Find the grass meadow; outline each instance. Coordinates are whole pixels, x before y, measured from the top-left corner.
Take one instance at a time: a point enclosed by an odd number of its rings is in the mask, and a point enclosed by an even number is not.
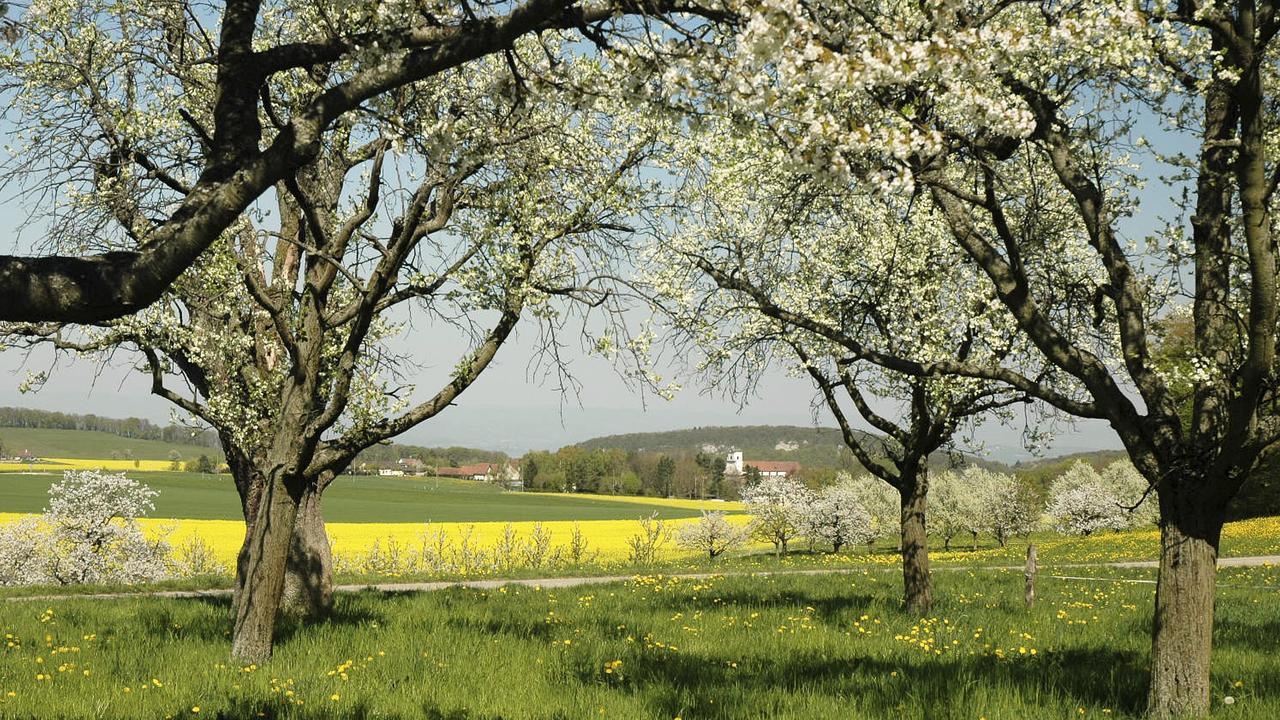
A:
[[[42,457],[82,459],[111,458],[113,452],[119,454],[129,453],[131,457],[143,460],[163,461],[167,468],[170,453],[176,451],[185,460],[194,460],[204,453],[211,458],[222,458],[222,451],[217,448],[152,440],[127,438],[99,431],[31,428],[3,427],[0,431],[0,439],[7,455],[19,455],[26,449]]]
[[[1155,558],[1159,534],[1153,529],[1076,538],[1035,534],[1042,566],[1036,606],[1023,607],[1021,572],[998,567],[1021,564],[1027,538],[1001,548],[985,538],[975,548],[960,539],[948,550],[932,539],[936,612],[923,620],[900,612],[899,558],[889,541],[836,554],[801,552],[778,558],[757,545],[711,563],[668,543],[651,566],[627,565],[625,549],[641,518],[656,513],[672,528],[706,509],[724,509],[747,521],[738,504],[653,499],[508,493],[471,481],[346,476],[325,497],[341,583],[560,575],[639,574],[629,581],[556,590],[510,585],[496,590],[453,589],[421,593],[341,592],[332,618],[311,626],[285,620],[274,660],[261,667],[229,664],[229,602],[225,597],[89,599],[73,597],[78,592],[229,587],[227,572],[130,587],[5,588],[0,597],[0,718],[419,718],[458,720],[881,718],[948,720],[1137,717],[1143,706],[1149,647],[1154,570],[1070,566]],[[1214,717],[1270,720],[1280,716],[1280,567],[1221,569],[1214,656]],[[176,546],[197,536],[228,562],[244,537],[234,490],[227,478],[152,471],[144,480],[160,491],[155,516],[142,520],[149,533],[167,533]],[[590,561],[574,565],[503,565],[493,548],[508,538],[524,543],[536,529],[562,547],[575,528],[590,542]],[[401,566],[388,550],[422,545],[429,529],[495,553],[475,566]],[[1280,554],[1280,517],[1229,523],[1222,544],[1223,556]],[[0,474],[0,523],[43,508],[51,475]],[[710,578],[678,578],[673,573],[718,573]],[[22,597],[46,593],[68,596],[57,601]]]
[[[418,718],[542,720],[592,718],[772,719],[776,718],[1039,719],[1136,717],[1143,706],[1153,585],[1111,581],[1040,581],[1040,599],[1030,611],[1023,606],[1020,572],[941,570],[935,576],[938,605],[930,618],[911,618],[898,609],[900,582],[893,572],[868,569],[848,574],[812,576],[722,576],[696,580],[647,575],[623,583],[554,590],[512,586],[490,591],[454,589],[424,594],[342,594],[333,618],[319,625],[286,625],[270,664],[246,667],[227,663],[228,606],[225,599],[135,599],[104,601],[15,602],[5,606],[0,625],[0,718]],[[1223,569],[1217,611],[1213,681],[1214,717],[1269,720],[1280,716],[1280,658],[1275,651],[1280,625],[1276,592],[1237,586],[1280,585],[1280,569]],[[1097,573],[1115,579],[1150,579],[1150,571],[1104,570]]]
[[[413,477],[340,476],[324,494],[325,521],[337,523],[505,522],[550,521],[634,520],[655,513],[666,519],[697,517],[702,509],[725,509],[731,512],[742,511],[739,503],[536,493],[510,493],[490,484],[475,481]],[[242,517],[234,484],[229,476],[174,472],[147,472],[138,474],[138,479],[159,492],[151,518],[241,521]],[[0,473],[0,513],[40,513],[48,503],[48,486],[62,476],[60,470],[55,473]]]

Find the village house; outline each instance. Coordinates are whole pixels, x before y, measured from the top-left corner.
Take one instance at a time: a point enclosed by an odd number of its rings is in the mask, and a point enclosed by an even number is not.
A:
[[[398,464],[399,468],[409,475],[418,475],[423,473],[425,469],[425,463],[418,458],[410,457],[408,458],[402,458],[398,460]]]
[[[489,482],[500,481],[507,483],[520,479],[519,469],[513,463],[484,463],[464,465],[456,467],[441,467],[437,469],[437,475],[441,477],[451,477]]]
[[[793,461],[744,460],[742,451],[732,451],[727,455],[725,470],[725,476],[745,476],[748,467],[752,467],[759,471],[762,478],[788,478],[796,474],[801,468],[800,463]]]

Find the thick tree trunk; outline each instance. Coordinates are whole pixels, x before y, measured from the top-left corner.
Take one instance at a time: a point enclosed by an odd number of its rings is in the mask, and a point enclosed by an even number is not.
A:
[[[1215,595],[1216,563],[1222,518],[1204,518],[1200,508],[1178,507],[1176,502],[1165,502],[1162,497],[1162,510],[1167,514],[1162,522],[1161,551],[1153,629],[1151,680],[1148,699],[1148,710],[1151,717],[1160,719],[1207,716],[1210,706],[1210,663]]]
[[[318,618],[326,616],[332,609],[333,601],[332,578],[333,566],[330,543],[325,527],[321,506],[321,489],[311,482],[303,492],[296,518],[286,566],[285,582],[281,606],[283,612],[304,618]]]
[[[908,482],[905,477],[900,491],[901,511],[901,548],[903,567],[904,593],[903,607],[909,612],[922,615],[928,614],[932,607],[932,598],[926,533],[927,485],[923,478]]]
[[[290,488],[278,467],[271,474],[263,489],[256,515],[249,524],[237,564],[237,582],[233,605],[232,658],[240,663],[262,663],[271,657],[272,637],[284,585],[286,563],[302,491],[301,487]]]

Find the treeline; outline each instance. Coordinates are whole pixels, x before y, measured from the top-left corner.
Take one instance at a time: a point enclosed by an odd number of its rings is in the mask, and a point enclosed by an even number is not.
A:
[[[129,439],[149,440],[214,448],[220,447],[216,433],[211,430],[198,430],[173,424],[159,425],[143,418],[110,418],[89,414],[77,414],[16,407],[0,407],[0,427],[92,431],[101,432]]]
[[[725,458],[717,453],[688,452],[665,453],[628,451],[617,448],[587,449],[575,444],[554,452],[536,451],[525,454],[520,463],[521,477],[526,491],[565,492],[654,496],[658,497],[739,499],[744,478],[724,475]],[[827,468],[803,468],[796,478],[815,487],[828,483],[835,477],[835,470]]]
[[[464,447],[427,447],[392,443],[384,445],[378,445],[362,451],[352,466],[359,469],[362,465],[383,466],[393,465],[401,459],[415,458],[428,466],[437,467],[444,467],[478,463],[501,463],[509,460],[509,456],[503,452]]]

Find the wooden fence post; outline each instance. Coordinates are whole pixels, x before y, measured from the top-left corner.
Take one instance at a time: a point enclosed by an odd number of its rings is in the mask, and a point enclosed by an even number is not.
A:
[[[1037,555],[1036,548],[1034,544],[1029,543],[1027,549],[1027,556],[1025,570],[1025,593],[1024,597],[1026,606],[1029,608],[1033,605],[1035,598],[1035,574],[1037,570]]]

